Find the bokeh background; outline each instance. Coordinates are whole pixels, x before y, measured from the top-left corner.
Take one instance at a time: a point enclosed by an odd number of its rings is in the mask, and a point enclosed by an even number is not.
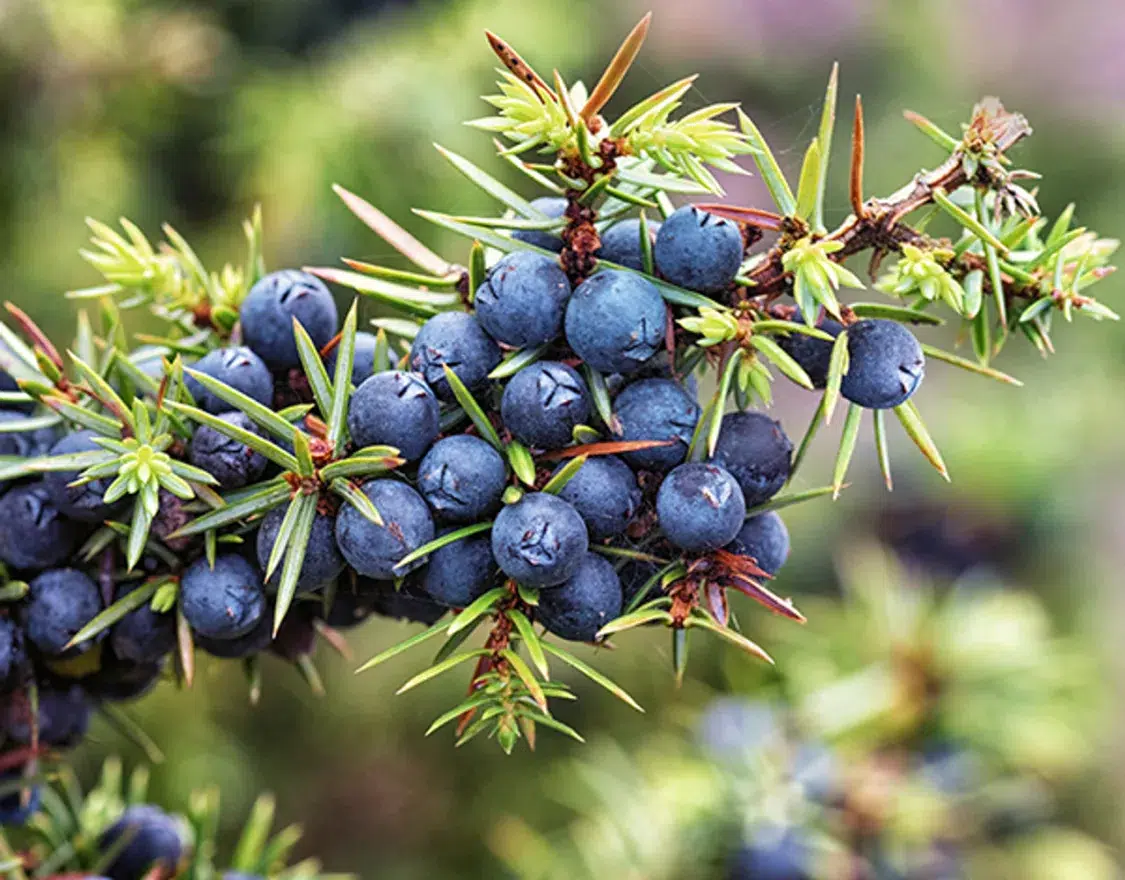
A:
[[[409,214],[412,206],[481,214],[486,202],[431,150],[435,139],[496,171],[487,137],[460,124],[486,111],[478,96],[491,91],[495,59],[482,38],[485,27],[504,35],[536,66],[591,82],[631,24],[649,7],[657,13],[648,44],[610,111],[692,71],[702,74],[688,102],[741,101],[792,173],[816,127],[824,81],[833,60],[840,60],[842,106],[862,92],[867,120],[867,187],[888,193],[941,155],[901,118],[903,108],[918,110],[954,132],[979,96],[995,94],[1030,117],[1037,134],[1018,151],[1018,163],[1044,174],[1039,200],[1049,215],[1076,200],[1080,224],[1120,236],[1125,198],[1125,6],[1112,0],[946,0],[644,0],[565,0],[6,0],[0,3],[0,262],[5,294],[60,334],[72,319],[62,292],[98,281],[76,254],[87,238],[83,219],[128,216],[153,235],[168,220],[213,264],[241,254],[238,223],[258,201],[264,208],[267,266],[333,265],[341,255],[383,262],[395,260],[331,195],[333,181],[360,192],[448,257],[465,249]],[[891,451],[899,478],[894,496],[883,493],[869,446],[858,452],[852,488],[838,501],[805,505],[788,516],[795,551],[776,588],[797,598],[834,595],[838,562],[870,534],[893,534],[921,510],[918,543],[947,558],[951,532],[1006,582],[1041,595],[1055,627],[1083,647],[1090,664],[1075,700],[1098,706],[1061,799],[1066,820],[1114,848],[1121,838],[1125,773],[1121,740],[1125,541],[1125,472],[1122,451],[1125,338],[1117,326],[1085,324],[1057,331],[1058,354],[1047,361],[1014,344],[999,365],[1027,382],[1018,390],[934,365],[919,403],[954,475],[946,486],[899,435]],[[538,754],[505,757],[480,740],[455,753],[446,736],[420,737],[464,684],[453,678],[396,699],[392,694],[419,658],[354,678],[351,663],[323,651],[318,659],[331,694],[316,700],[290,668],[270,663],[262,705],[250,711],[244,683],[229,667],[208,667],[191,694],[162,687],[135,714],[169,755],[154,784],[176,798],[202,782],[218,783],[233,816],[262,788],[277,792],[282,816],[307,826],[306,846],[332,868],[380,878],[496,877],[504,874],[488,843],[502,817],[517,815],[539,830],[564,829],[574,811],[551,795],[558,763],[583,747],[542,736]],[[770,676],[745,671],[751,661],[717,644],[696,643],[685,687],[673,688],[666,633],[623,636],[618,651],[599,660],[650,710],[641,718],[589,685],[565,718],[593,739],[620,742],[626,752],[661,730],[679,729],[719,691],[771,689]],[[104,726],[76,757],[89,772],[106,753],[141,756]],[[357,657],[364,658],[406,634],[405,625],[373,624],[352,640]],[[801,435],[811,407],[795,386],[775,406],[790,435]],[[821,440],[798,482],[803,489],[828,481],[833,448]],[[845,151],[837,151],[828,220],[847,213]],[[733,202],[766,205],[757,179],[728,181]],[[1099,296],[1120,312],[1120,283],[1109,281]]]

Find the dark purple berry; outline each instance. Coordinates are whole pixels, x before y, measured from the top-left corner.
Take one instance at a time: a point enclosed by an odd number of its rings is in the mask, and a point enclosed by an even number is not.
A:
[[[184,617],[196,632],[210,639],[236,639],[252,631],[266,615],[268,606],[260,571],[242,556],[233,553],[217,555],[213,569],[205,556],[196,560],[182,576],[180,587],[180,607]]]
[[[163,867],[168,875],[174,874],[186,849],[186,833],[180,821],[152,805],[140,805],[127,808],[122,816],[101,835],[98,842],[99,850],[103,853],[116,852],[114,858],[104,869],[107,876],[113,880],[141,880],[155,867]],[[122,846],[117,845],[122,839],[128,840]]]
[[[477,389],[485,383],[488,375],[500,362],[500,349],[492,338],[484,331],[475,317],[463,312],[444,312],[428,320],[422,326],[412,344],[409,361],[412,370],[422,373],[427,384],[441,400],[452,401],[454,396],[444,373],[443,366],[448,366],[469,390]]]
[[[597,255],[599,259],[604,260],[639,271],[644,270],[641,242],[640,221],[635,218],[629,218],[613,225],[601,235],[601,246]],[[661,227],[661,223],[648,223],[650,245]]]
[[[831,341],[820,339],[800,333],[792,333],[778,338],[779,345],[805,370],[815,389],[822,389],[826,387],[833,345]],[[833,319],[825,317],[817,322],[816,327],[834,338],[843,330],[843,326]]]
[[[273,397],[273,379],[269,369],[263,360],[248,347],[241,346],[219,349],[209,352],[191,368],[221,382],[264,405],[270,405]],[[204,388],[198,380],[185,373],[184,384],[199,407],[212,414],[217,414],[231,410],[231,405]]]
[[[171,613],[159,613],[153,610],[150,602],[146,602],[120,619],[110,630],[109,642],[115,656],[122,660],[137,664],[151,664],[161,662],[176,646],[175,619]],[[136,587],[118,590],[117,600],[133,591]]]
[[[747,519],[732,542],[725,548],[734,553],[753,558],[758,567],[770,575],[776,575],[788,557],[790,546],[789,534],[785,525],[780,516],[774,510]]]
[[[737,534],[744,520],[746,508],[742,493],[733,476],[721,467],[711,464],[695,462],[680,465],[668,474],[661,485],[657,495],[656,509],[660,525],[667,539],[683,550],[695,553],[715,550],[728,544]]]
[[[573,368],[558,362],[540,361],[522,369],[511,378],[504,391],[501,406],[502,421],[515,437],[530,446],[545,449],[561,448],[571,442],[574,427],[585,422],[590,415],[590,397],[585,381]]]
[[[563,242],[559,234],[542,230],[515,230],[511,233],[513,238],[543,249],[557,253],[562,250]],[[553,219],[561,218],[564,214],[568,205],[567,199],[560,197],[540,197],[533,200],[531,204],[548,218]]]
[[[335,536],[336,518],[329,514],[316,512],[297,583],[297,592],[304,593],[315,591],[337,578],[346,565],[338,550]],[[267,569],[269,560],[287,509],[286,504],[269,512],[262,521],[256,540],[257,560],[263,572]],[[268,582],[269,586],[275,588],[279,582],[284,563],[277,566]]]
[[[351,438],[356,446],[390,445],[397,448],[404,459],[418,460],[438,436],[440,415],[438,400],[418,372],[387,371],[371,376],[358,387],[350,401],[347,422]]]
[[[654,262],[661,275],[673,284],[702,293],[716,293],[726,288],[734,279],[740,267],[743,255],[743,239],[738,226],[732,221],[700,210],[691,205],[676,209],[662,224],[654,244]]]
[[[368,481],[361,490],[378,510],[384,525],[377,525],[352,505],[345,505],[339,511],[335,531],[337,544],[348,564],[364,577],[381,580],[391,580],[404,575],[424,564],[424,559],[400,569],[395,566],[406,556],[434,538],[434,524],[426,503],[416,491],[404,483],[390,479]]]
[[[332,295],[319,278],[296,270],[283,270],[266,275],[255,284],[242,304],[240,312],[241,326],[245,342],[271,369],[277,371],[298,367],[300,363],[293,326],[294,318],[300,323],[318,349],[324,347],[338,331],[338,314]]]
[[[604,373],[632,373],[638,370],[659,351],[664,342],[667,312],[663,299],[655,286],[643,277],[623,270],[604,270],[592,276],[576,288],[568,303],[565,320],[566,338],[572,349],[592,368]]]
[[[870,319],[856,322],[847,328],[849,366],[841,385],[841,396],[860,406],[873,409],[887,409],[901,405],[915,393],[924,378],[925,358],[920,345],[912,333],[901,324],[890,320]]]
[[[617,456],[591,456],[569,480],[558,494],[560,498],[574,506],[586,523],[591,537],[597,539],[612,537],[621,534],[635,515],[641,503],[641,492],[635,475],[626,463]]]
[[[496,517],[491,534],[491,544],[494,558],[506,575],[525,585],[536,587],[554,587],[564,582],[574,574],[588,550],[588,533],[585,523],[573,506],[553,495],[544,493],[532,493],[513,504],[504,507]]]
[[[97,585],[85,574],[75,569],[63,568],[43,572],[30,582],[25,619],[27,635],[34,646],[48,656],[74,655],[83,653],[93,646],[94,640],[87,640],[68,650],[67,645],[79,631],[103,610],[103,600]]]
[[[626,462],[636,469],[666,471],[684,461],[700,416],[700,408],[679,383],[669,379],[643,379],[626,387],[614,401],[613,412],[620,426],[619,438],[628,441],[674,441],[671,445],[653,447],[621,454]]]
[[[48,472],[43,478],[43,483],[57,509],[67,517],[82,522],[97,523],[113,517],[122,507],[122,503],[107,504],[102,500],[112,481],[109,476],[76,486],[70,484],[79,479],[80,470]],[[65,436],[54,445],[49,453],[52,457],[85,452],[102,451],[102,447],[93,441],[98,435],[91,431],[79,431]]]
[[[446,545],[431,553],[427,565],[415,575],[414,580],[423,591],[437,602],[449,607],[464,608],[496,583],[497,566],[492,556],[490,538],[484,534],[467,537]],[[444,534],[451,530],[447,529],[440,534]]]
[[[32,570],[49,568],[68,559],[83,537],[84,530],[79,524],[65,518],[52,502],[45,486],[40,481],[14,487],[0,498],[0,560],[17,569]]]
[[[419,467],[417,481],[418,489],[438,518],[447,522],[468,523],[477,521],[488,515],[499,505],[507,478],[507,468],[504,460],[492,445],[476,436],[460,434],[438,440],[422,460]]]
[[[621,614],[623,603],[622,587],[617,573],[611,563],[597,553],[587,553],[572,576],[560,586],[541,592],[535,618],[555,635],[568,640],[588,642],[593,641],[601,628]]]
[[[784,486],[789,477],[791,469],[792,444],[779,423],[761,413],[749,411],[729,414],[723,418],[713,460],[732,474],[738,482],[748,507],[754,507],[767,501]]]
[[[254,482],[262,476],[267,466],[267,459],[249,447],[207,425],[198,425],[192,437],[189,462],[213,475],[223,489],[237,489]],[[250,418],[241,412],[228,412],[217,416],[222,420],[246,431],[260,436],[262,432]]]
[[[477,319],[482,327],[498,342],[516,348],[543,345],[561,334],[565,308],[571,293],[570,282],[556,260],[530,251],[516,251],[500,259],[491,270],[486,281],[478,288],[473,303]]]

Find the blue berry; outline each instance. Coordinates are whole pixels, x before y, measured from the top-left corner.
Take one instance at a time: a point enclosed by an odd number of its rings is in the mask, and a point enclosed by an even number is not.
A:
[[[585,523],[574,507],[554,495],[543,493],[533,493],[502,509],[495,519],[491,535],[493,556],[505,574],[523,584],[535,587],[552,587],[563,583],[577,571],[588,549],[588,533]]]
[[[204,556],[197,559],[182,576],[180,587],[180,607],[185,618],[195,631],[208,638],[217,639],[235,639],[245,635],[255,628],[267,613],[267,604],[261,574],[255,566],[240,555],[231,553],[217,556],[213,570]]]
[[[889,320],[871,319],[859,321],[847,328],[849,367],[841,385],[841,393],[846,399],[863,407],[874,409],[888,409],[902,404],[914,394],[923,380],[925,361],[921,346],[911,332],[901,324]]]
[[[746,508],[742,493],[734,477],[724,469],[713,464],[695,462],[680,465],[669,473],[662,483],[657,495],[656,509],[660,525],[666,537],[675,545],[688,552],[701,552],[714,550],[724,546],[734,539],[742,525]]]
[[[419,373],[388,371],[373,375],[358,387],[350,401],[348,415],[348,428],[353,442],[360,447],[386,444],[398,448],[402,457],[408,460],[418,460],[438,436],[440,416],[438,401]]]
[[[156,866],[163,867],[168,875],[174,874],[186,851],[186,835],[181,823],[155,806],[140,805],[127,808],[120,818],[99,837],[98,846],[102,853],[116,852],[115,857],[104,869],[107,876],[113,880],[141,880]],[[123,846],[117,846],[123,838],[127,839]]]
[[[713,215],[691,206],[685,206],[676,210],[664,221],[656,238],[654,248],[654,259],[656,267],[664,278],[681,287],[704,293],[714,293],[725,289],[734,279],[740,267],[743,255],[743,238],[737,225],[730,220]]]
[[[535,618],[552,633],[564,639],[587,642],[593,641],[601,627],[620,615],[623,607],[622,587],[617,573],[611,563],[599,554],[588,552],[572,576],[562,584],[541,594]]]
[[[455,397],[445,377],[443,365],[447,365],[469,390],[480,388],[487,380],[487,376],[500,362],[500,350],[496,343],[482,328],[474,316],[461,312],[444,312],[428,320],[422,326],[412,344],[409,361],[412,370],[422,373],[427,383],[441,400],[452,401]]]
[[[500,343],[516,348],[541,345],[554,339],[561,333],[565,308],[571,293],[570,281],[555,260],[531,251],[516,251],[500,259],[491,270],[486,281],[477,290],[473,303],[477,319],[484,330]]]
[[[369,596],[373,611],[382,616],[397,620],[419,623],[429,626],[437,622],[448,610],[446,606],[435,601],[410,580],[405,581],[397,590],[394,582],[382,580],[375,581],[360,577],[356,586]]]
[[[193,637],[196,646],[212,656],[222,659],[243,659],[263,652],[272,644],[273,614],[271,606],[252,630],[243,636],[233,639],[211,639],[197,633]]]
[[[114,655],[120,659],[135,664],[152,664],[163,660],[176,646],[176,637],[174,615],[167,613],[159,613],[153,610],[149,601],[122,617],[111,629],[109,639]],[[136,587],[119,590],[118,600]]]
[[[77,486],[69,485],[79,478],[80,470],[51,472],[44,475],[43,483],[55,507],[65,516],[81,522],[96,523],[110,518],[122,507],[121,503],[106,505],[102,499],[113,480],[108,476]],[[92,431],[79,431],[65,436],[52,447],[49,454],[55,456],[104,450],[93,440],[97,435]]]
[[[597,539],[612,537],[621,534],[635,515],[641,503],[641,492],[635,475],[622,459],[612,455],[590,457],[571,478],[559,493],[559,497],[573,506],[585,520],[591,537]]]
[[[597,273],[579,285],[570,298],[565,317],[566,338],[572,349],[595,370],[606,373],[631,373],[640,369],[661,347],[664,341],[666,324],[666,306],[657,288],[642,276],[622,270],[606,270]]]
[[[513,238],[546,250],[557,253],[562,250],[563,242],[559,234],[542,230],[515,230],[511,233]],[[559,197],[538,197],[530,203],[547,217],[553,219],[562,218],[568,205],[567,199]]]
[[[734,553],[753,558],[758,567],[770,575],[776,575],[789,556],[790,542],[788,531],[780,516],[773,511],[747,518],[736,536],[726,549]]]
[[[660,446],[625,453],[621,455],[633,468],[665,472],[684,460],[700,415],[700,407],[687,393],[681,385],[673,380],[655,378],[637,381],[626,387],[614,401],[613,412],[620,425],[619,439],[630,441],[676,441],[670,446]]]
[[[417,583],[425,593],[441,604],[451,607],[464,608],[495,584],[496,566],[492,556],[490,540],[487,535],[474,535],[446,545],[430,554],[428,563],[417,575]],[[451,529],[444,529],[440,534],[447,534]]]
[[[601,246],[597,255],[599,259],[604,260],[639,271],[644,271],[640,234],[640,221],[634,217],[617,223],[601,234]],[[661,223],[648,223],[650,243],[660,229]]]
[[[85,574],[75,569],[63,568],[44,572],[30,582],[25,622],[28,637],[38,650],[49,656],[59,656],[65,653],[82,654],[93,646],[93,640],[88,640],[67,651],[67,646],[71,639],[103,609],[103,600],[97,585]]]
[[[434,524],[425,501],[413,488],[397,480],[380,479],[367,482],[362,487],[362,491],[377,509],[384,522],[382,526],[375,524],[351,505],[342,506],[337,518],[336,539],[340,551],[349,564],[361,575],[372,579],[389,580],[400,577],[424,564],[424,559],[397,570],[395,565],[407,555],[432,540],[434,536]]]
[[[461,434],[438,440],[422,460],[418,470],[418,489],[437,516],[444,521],[463,523],[475,522],[490,514],[499,504],[508,477],[505,461],[492,445],[479,437]]]
[[[364,331],[360,331],[355,334],[355,343],[351,379],[352,384],[358,387],[367,379],[376,373],[374,360],[377,343],[377,335]],[[334,378],[338,355],[339,347],[335,346],[325,359],[325,365],[330,379]]]
[[[17,569],[31,570],[48,568],[66,560],[77,546],[83,535],[81,526],[65,518],[52,502],[42,481],[14,487],[0,498],[0,523],[5,524],[0,530],[0,560]]]
[[[779,423],[758,412],[741,412],[724,415],[713,460],[731,473],[739,483],[748,508],[764,503],[783,487],[791,471],[792,444]]]
[[[14,620],[0,618],[0,694],[4,694],[21,682],[27,666],[28,660],[22,629]]]
[[[813,880],[812,865],[813,858],[808,844],[796,829],[774,829],[770,828],[755,835],[753,839],[738,850],[731,862],[728,880]]]
[[[16,790],[0,796],[0,826],[18,827],[26,824],[38,810],[41,802],[41,787],[37,785],[30,785],[25,789]],[[0,784],[6,785],[22,777],[24,772],[23,767],[0,771]]]
[[[78,745],[84,737],[89,727],[91,708],[83,688],[76,684],[63,687],[47,686],[40,687],[38,698],[38,713],[36,721],[38,739],[43,744],[57,748],[72,748]],[[32,740],[32,719],[29,701],[25,698],[10,701],[6,709],[3,725],[10,740],[21,745],[29,745]]]
[[[137,663],[118,658],[113,653],[103,653],[100,668],[91,675],[82,679],[82,687],[91,698],[111,702],[135,701],[152,690],[162,677],[165,665],[164,661]]]
[[[350,629],[366,621],[372,612],[369,596],[360,594],[353,586],[351,578],[342,578],[333,594],[331,606],[323,616],[324,622],[335,629]]]
[[[780,345],[805,371],[815,388],[822,389],[826,387],[833,345],[831,341],[823,340],[800,333],[791,333],[777,339]],[[843,330],[843,326],[833,319],[825,317],[817,322],[816,327],[834,338]]]
[[[274,383],[269,369],[264,361],[247,346],[239,346],[212,350],[191,367],[195,370],[221,382],[262,404],[268,406],[272,403]],[[231,410],[231,405],[204,388],[198,380],[185,373],[184,384],[199,407],[212,414],[217,414]]]
[[[243,487],[259,479],[265,471],[268,459],[249,447],[207,425],[199,425],[193,433],[189,456],[192,464],[210,473],[223,489],[235,489]],[[241,412],[234,411],[221,414],[218,418],[237,427],[260,436],[262,432],[248,416]]]
[[[344,570],[345,562],[338,550],[335,537],[336,519],[331,515],[318,512],[315,516],[300,573],[297,582],[297,590],[302,593],[315,591],[335,579]],[[264,572],[266,568],[287,508],[283,505],[269,512],[262,521],[256,540],[257,559]],[[278,565],[268,583],[275,588],[279,582],[284,563]]]
[[[558,362],[540,361],[522,369],[511,378],[504,391],[501,404],[501,417],[506,427],[520,440],[530,446],[547,449],[561,448],[571,442],[574,427],[585,422],[590,414],[590,397],[585,381],[572,367]]]
[[[247,345],[274,371],[300,366],[293,325],[294,318],[300,323],[318,348],[325,346],[336,334],[338,327],[338,315],[335,303],[326,286],[317,277],[295,270],[283,270],[266,275],[254,285],[241,306],[240,314],[243,337]]]

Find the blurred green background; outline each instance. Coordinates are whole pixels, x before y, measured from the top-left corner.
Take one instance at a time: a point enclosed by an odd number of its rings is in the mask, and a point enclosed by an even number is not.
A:
[[[487,110],[477,97],[492,90],[495,61],[482,36],[486,27],[509,39],[537,68],[592,82],[628,27],[650,6],[656,13],[649,43],[609,112],[690,72],[702,73],[689,102],[741,101],[792,173],[817,123],[823,84],[833,60],[840,60],[842,107],[861,91],[866,112],[868,193],[892,191],[941,154],[900,117],[910,107],[954,131],[978,97],[993,93],[1029,117],[1037,133],[1017,154],[1018,163],[1044,174],[1039,200],[1048,215],[1076,200],[1079,224],[1120,236],[1125,190],[1124,6],[1112,0],[1071,2],[870,0],[654,0],[650,3],[519,0],[10,0],[0,5],[0,261],[9,297],[59,335],[67,333],[72,314],[62,292],[98,281],[76,254],[87,238],[83,218],[129,217],[154,236],[164,220],[178,227],[211,264],[241,253],[238,223],[258,201],[264,207],[267,266],[334,265],[340,256],[395,261],[331,194],[333,181],[362,194],[450,259],[464,256],[463,244],[437,234],[409,213],[412,206],[481,214],[484,199],[431,150],[435,140],[498,172],[487,137],[460,124]],[[306,848],[335,869],[381,878],[493,877],[502,873],[486,846],[489,830],[506,814],[549,830],[568,814],[545,794],[548,767],[575,748],[560,738],[542,737],[538,754],[507,757],[480,740],[455,753],[446,735],[420,736],[462,687],[455,677],[396,699],[392,692],[416,664],[409,656],[379,672],[353,678],[353,663],[322,651],[319,660],[331,695],[315,700],[292,670],[270,663],[261,707],[249,710],[244,684],[231,666],[208,666],[191,694],[163,687],[134,713],[169,754],[154,783],[177,796],[208,780],[221,786],[232,817],[263,787],[278,792],[281,816],[307,826]],[[1097,672],[1084,681],[1092,700],[1107,698],[1090,765],[1066,803],[1070,819],[1115,846],[1120,837],[1125,767],[1120,743],[1122,655],[1125,469],[1121,454],[1125,349],[1119,327],[1085,323],[1054,334],[1060,352],[1048,362],[1013,344],[999,366],[1027,382],[1018,390],[933,365],[919,404],[954,476],[945,486],[896,435],[897,502],[922,498],[952,508],[951,521],[997,523],[1008,579],[1042,593],[1058,624],[1088,645]],[[716,687],[762,679],[731,668],[752,662],[718,645],[694,645],[689,682],[676,691],[664,632],[630,634],[599,661],[650,710],[641,718],[590,685],[562,717],[586,733],[630,744],[703,705]],[[807,505],[788,516],[795,551],[776,588],[796,598],[833,591],[833,562],[888,509],[866,440],[851,488],[839,502]],[[792,385],[774,408],[791,435],[801,435],[812,407]],[[403,636],[407,628],[380,622],[351,640],[360,660]],[[103,726],[76,758],[87,769],[111,751],[141,757]],[[823,437],[797,484],[802,489],[827,482],[833,449]],[[836,151],[829,220],[847,213],[845,149]],[[735,203],[767,205],[758,179],[726,180]],[[1113,280],[1099,296],[1120,312]],[[754,611],[741,615],[752,635]]]

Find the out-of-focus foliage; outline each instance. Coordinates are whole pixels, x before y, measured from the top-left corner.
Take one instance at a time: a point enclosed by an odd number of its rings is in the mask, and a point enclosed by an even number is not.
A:
[[[591,80],[645,5],[507,0],[180,2],[145,0],[13,0],[0,6],[0,260],[8,295],[54,330],[69,326],[72,308],[61,292],[98,283],[98,275],[72,256],[89,238],[82,218],[129,216],[150,231],[166,219],[196,245],[208,267],[232,258],[233,231],[258,201],[263,204],[269,265],[333,262],[341,253],[375,261],[370,233],[341,207],[328,185],[337,181],[369,196],[431,245],[442,246],[437,233],[408,214],[412,204],[476,212],[487,203],[451,168],[430,158],[432,139],[483,163],[490,151],[479,134],[450,124],[488,111],[477,96],[490,92],[496,75],[481,32],[489,27],[522,47],[550,47],[528,59]],[[817,120],[817,96],[833,58],[843,61],[843,89],[864,95],[871,192],[885,192],[918,169],[918,139],[900,119],[903,107],[927,107],[935,121],[953,131],[967,104],[994,92],[1035,121],[1037,130],[1018,158],[1053,182],[1042,210],[1055,217],[1072,198],[1083,206],[1080,224],[1119,234],[1125,185],[1121,164],[1125,111],[1117,87],[1124,12],[1109,0],[1030,6],[1017,0],[916,5],[883,0],[719,3],[660,0],[645,60],[622,87],[621,106],[691,69],[724,84],[721,98],[741,99],[794,177]],[[266,669],[262,705],[251,712],[243,684],[204,665],[192,694],[161,689],[140,708],[140,719],[169,755],[152,780],[157,796],[180,801],[203,781],[222,788],[227,816],[243,814],[262,787],[278,791],[280,815],[308,826],[308,851],[380,879],[495,876],[499,871],[480,831],[513,812],[539,830],[565,826],[569,814],[543,802],[530,780],[543,760],[460,753],[416,735],[460,688],[455,682],[411,704],[391,699],[394,676],[353,678],[354,663],[338,662],[326,671],[332,699],[318,703],[278,664]],[[994,541],[1049,614],[1102,665],[1077,683],[1076,701],[1086,704],[1121,673],[1106,661],[1121,643],[1122,488],[1120,387],[1125,379],[1125,351],[1116,332],[1090,333],[1079,347],[1062,326],[1060,354],[1044,366],[1032,352],[1006,368],[1034,382],[1034,395],[982,381],[952,390],[935,375],[926,393],[945,397],[928,421],[955,478],[953,528],[970,519],[1009,523]],[[679,692],[669,688],[664,637],[602,661],[651,713],[682,714],[705,703],[713,686],[758,675],[734,652],[693,647],[692,674]],[[809,506],[792,517],[796,556],[774,587],[803,604],[832,585],[831,554],[848,555],[839,524],[865,518],[888,503],[885,496],[853,496]],[[1096,785],[1083,773],[1068,783],[1060,805],[1073,822],[1112,842],[1120,839],[1120,773],[1107,746]],[[1063,831],[1025,847],[1027,878],[1081,877],[1087,845]],[[612,734],[626,752],[640,752],[638,731],[655,727],[607,698],[584,700],[567,722]],[[104,751],[129,747],[101,722],[79,766],[90,779]],[[766,205],[768,197],[758,178],[721,180],[735,203]],[[370,656],[408,631],[387,623],[352,645],[357,657]],[[829,223],[848,213],[846,192],[828,193]],[[810,413],[797,408],[773,413],[799,430]],[[897,487],[923,491],[935,478],[920,472]],[[1121,280],[1109,279],[1102,297],[1120,304]],[[691,109],[718,97],[690,93]],[[682,789],[689,794],[700,777],[685,775]],[[547,757],[568,747],[544,742]],[[1045,857],[1053,845],[1071,855]]]

